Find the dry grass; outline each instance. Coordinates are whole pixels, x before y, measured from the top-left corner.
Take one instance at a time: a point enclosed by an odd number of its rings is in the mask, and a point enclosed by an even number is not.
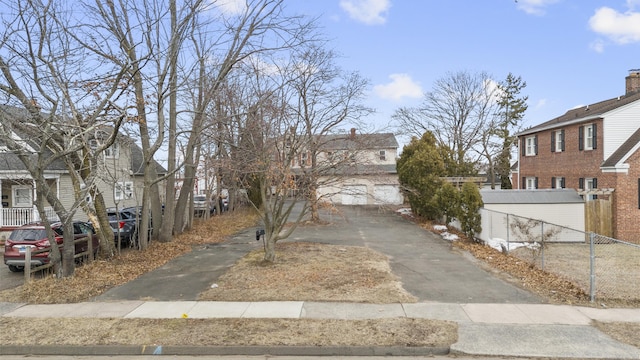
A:
[[[0,301],[36,303],[41,304],[64,303],[71,303],[85,301],[94,297],[115,286],[123,284],[134,279],[143,274],[160,267],[175,258],[191,251],[192,247],[196,245],[222,242],[228,236],[248,227],[255,226],[258,217],[252,212],[232,212],[228,215],[215,217],[206,220],[197,222],[192,230],[182,234],[169,243],[153,243],[145,251],[127,250],[113,259],[99,260],[77,267],[74,276],[59,280],[49,276],[33,281],[27,286],[22,286],[0,292]]]
[[[284,301],[288,300],[309,301],[336,301],[386,303],[417,302],[416,298],[405,291],[396,277],[392,274],[386,256],[367,248],[306,243],[279,243],[276,247],[277,260],[275,264],[265,264],[262,259],[263,251],[257,250],[247,255],[219,279],[217,288],[211,289],[202,294],[199,300],[232,301],[240,301],[249,298],[255,301]]]
[[[640,348],[640,324],[636,323],[621,322],[607,323],[594,321],[594,326],[614,339],[627,344],[633,346]]]
[[[29,326],[24,328],[24,319],[16,318],[0,318],[0,326],[3,330],[2,345],[85,345],[89,344],[102,345],[142,345],[146,344],[196,346],[221,346],[225,345],[248,346],[265,345],[306,346],[434,346],[445,347],[457,341],[456,324],[449,322],[420,319],[397,318],[377,320],[334,320],[306,319],[302,320],[288,319],[57,319],[54,325],[50,319],[29,319]]]
[[[293,319],[85,319],[79,318],[29,319],[29,327],[25,329],[23,318],[0,318],[0,326],[3,330],[2,344],[25,345],[60,344],[78,345],[105,344],[223,345],[400,346],[448,346],[457,340],[456,323],[425,319],[392,318],[369,320]],[[263,264],[261,251],[252,252],[237,263],[219,282],[219,287],[202,294],[201,299],[234,301],[285,300],[342,301],[380,303],[415,302],[415,298],[405,291],[391,272],[386,256],[365,248],[299,243],[280,243],[277,247],[277,264]],[[109,261],[97,261],[79,268],[72,278],[57,281],[51,278],[33,281],[31,287],[0,292],[0,301],[27,301],[33,303],[64,303],[84,301],[114,286],[124,283],[189,251],[193,245],[222,242],[226,236],[256,224],[255,216],[235,213],[201,222],[191,231],[182,235],[169,244],[155,244],[143,252],[131,251]]]
[[[596,257],[595,262],[596,284],[596,299],[602,299],[607,303],[624,304],[626,303],[640,305],[640,299],[640,247],[611,243],[609,244],[594,244],[594,250]],[[590,246],[586,243],[553,243],[544,245],[544,268],[551,272],[555,273],[570,279],[586,292],[589,292],[590,280]],[[526,260],[536,259],[536,263],[541,264],[542,254],[526,248],[519,248],[511,253]]]

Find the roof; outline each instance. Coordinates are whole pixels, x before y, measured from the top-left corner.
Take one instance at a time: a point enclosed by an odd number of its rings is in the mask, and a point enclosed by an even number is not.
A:
[[[640,100],[640,92],[635,92],[624,96],[621,96],[569,110],[564,114],[558,117],[525,130],[516,135],[520,136],[535,133],[541,131],[560,127],[572,123],[577,123],[602,118],[606,113],[632,103],[636,101]]]
[[[131,170],[136,175],[142,175],[144,172],[144,166],[142,150],[130,137],[120,134],[119,137],[123,142],[129,144],[131,156]],[[25,165],[15,153],[6,151],[0,151],[0,171],[5,170],[26,170]],[[26,110],[10,106],[0,106],[0,110],[3,116],[24,117],[29,115]],[[62,159],[57,159],[47,166],[46,170],[55,171],[66,171],[68,170]],[[165,174],[167,171],[164,167],[154,160],[154,165],[158,174]],[[54,155],[49,149],[45,149],[46,155],[51,156]],[[32,140],[27,136],[22,134],[21,138],[27,141]],[[0,141],[0,147],[4,143]]]
[[[480,191],[484,204],[559,204],[584,203],[583,198],[573,189],[537,189],[533,190],[482,190]]]
[[[329,169],[322,173],[323,176],[346,176],[369,175],[397,174],[396,164],[357,164],[353,165],[347,164],[340,164],[339,166]],[[300,168],[293,168],[293,172],[299,175],[304,174],[304,170]]]
[[[327,150],[358,149],[375,149],[398,148],[398,143],[393,133],[374,133],[372,134],[357,134],[353,136],[349,134],[323,135],[316,138],[321,145],[322,149]]]

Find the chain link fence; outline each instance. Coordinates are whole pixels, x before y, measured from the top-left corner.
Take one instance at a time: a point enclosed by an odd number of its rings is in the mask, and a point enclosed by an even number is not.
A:
[[[510,254],[530,263],[543,270],[560,276],[571,281],[591,296],[591,302],[596,300],[635,301],[640,300],[640,245],[630,243],[596,234],[585,232],[538,220],[481,208],[482,222],[482,230],[478,238],[494,248]]]

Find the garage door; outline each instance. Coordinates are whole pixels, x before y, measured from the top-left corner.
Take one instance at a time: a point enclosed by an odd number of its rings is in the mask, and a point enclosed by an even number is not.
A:
[[[342,205],[367,205],[367,189],[366,185],[346,185],[341,192],[342,196]]]
[[[395,185],[375,185],[374,189],[374,193],[375,203],[378,204],[397,205],[403,203],[403,199],[401,195],[399,190],[399,186]]]

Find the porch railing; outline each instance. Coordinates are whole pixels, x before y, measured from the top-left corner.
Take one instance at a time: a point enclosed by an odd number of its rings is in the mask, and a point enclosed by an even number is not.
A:
[[[41,218],[40,217],[36,209],[30,208],[0,208],[0,227],[17,227],[37,221]],[[51,221],[59,221],[59,219],[51,207],[47,207],[45,210],[47,218]]]

